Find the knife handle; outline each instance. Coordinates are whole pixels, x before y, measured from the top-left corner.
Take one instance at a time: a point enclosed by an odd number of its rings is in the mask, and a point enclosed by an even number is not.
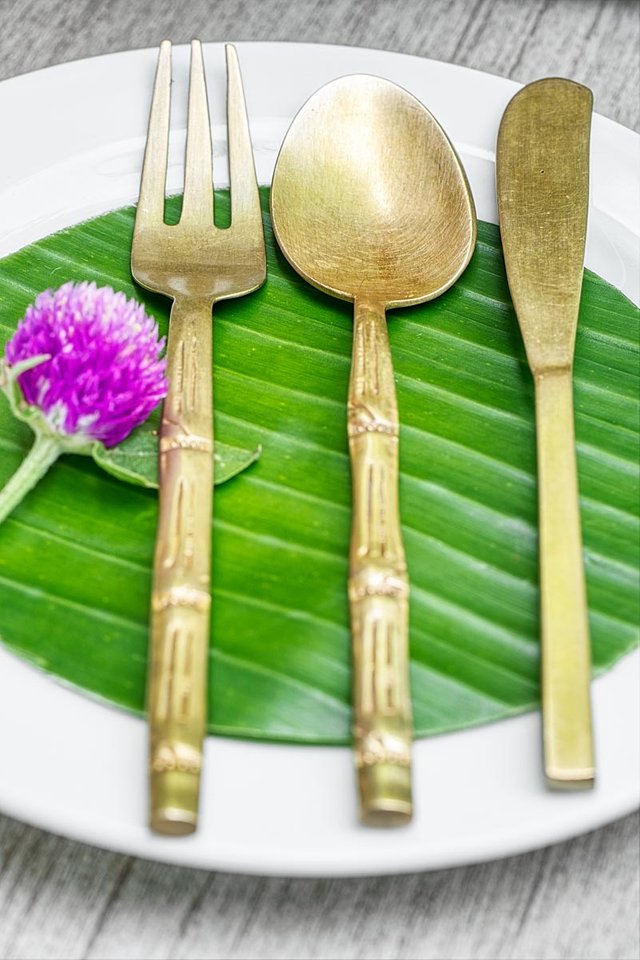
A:
[[[581,536],[575,449],[571,369],[562,367],[536,373],[535,380],[538,465],[540,560],[543,736],[545,773],[549,786],[562,789],[588,788],[593,786],[595,773],[590,698],[591,660]]]
[[[210,625],[211,522],[213,497],[212,303],[180,299],[175,301],[171,311],[167,349],[167,376],[170,387],[163,406],[159,446],[159,512],[153,571],[148,709],[150,737],[150,827],[156,832],[173,836],[192,833],[197,826],[203,739],[207,720],[207,678]]]
[[[349,585],[353,651],[354,715],[354,745],[358,779],[361,821],[372,826],[392,826],[407,823],[412,815],[411,762],[412,725],[409,680],[408,623],[409,586],[401,535],[398,500],[398,462],[399,424],[392,365],[384,307],[356,302],[354,314],[354,342],[348,406],[348,431],[352,470],[353,504]]]

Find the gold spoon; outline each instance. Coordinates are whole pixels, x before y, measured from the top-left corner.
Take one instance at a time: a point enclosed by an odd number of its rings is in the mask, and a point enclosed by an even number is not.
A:
[[[399,422],[385,314],[387,307],[409,306],[435,298],[455,282],[469,262],[476,241],[475,207],[462,166],[441,127],[419,101],[398,86],[380,78],[356,75],[338,79],[321,88],[298,113],[288,132],[278,157],[271,190],[271,212],[276,238],[289,262],[306,280],[323,291],[354,303],[354,346],[348,400],[348,432],[352,471],[353,501],[349,586],[353,646],[355,759],[357,764],[361,820],[370,825],[393,825],[407,823],[412,817],[411,762],[412,727],[408,661],[408,581],[398,511],[398,454]]]

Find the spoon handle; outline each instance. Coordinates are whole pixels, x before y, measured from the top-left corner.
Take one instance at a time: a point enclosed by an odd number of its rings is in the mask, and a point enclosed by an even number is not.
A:
[[[408,602],[409,586],[400,528],[398,498],[398,464],[399,422],[385,312],[383,306],[355,301],[353,354],[348,406],[348,430],[352,472],[353,504],[349,585],[353,648],[354,694],[354,741],[362,822],[374,825],[394,825],[409,822],[412,814],[411,769],[412,728],[408,660]]]

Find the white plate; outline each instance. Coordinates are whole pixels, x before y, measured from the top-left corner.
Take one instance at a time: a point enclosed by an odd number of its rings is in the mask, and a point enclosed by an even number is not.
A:
[[[415,750],[415,821],[410,827],[383,833],[357,825],[351,755],[349,749],[263,745],[211,738],[207,740],[201,826],[196,836],[178,840],[153,837],[146,828],[146,730],[143,722],[67,689],[0,648],[0,809],[15,817],[89,843],[180,864],[253,873],[289,875],[356,875],[429,869],[505,856],[566,838],[626,814],[637,806],[640,789],[640,736],[638,684],[640,657],[631,654],[593,685],[599,784],[593,792],[576,794],[547,792],[541,777],[539,716],[534,714],[464,732],[418,741]],[[0,153],[0,255],[89,216],[132,201],[136,198],[157,51],[143,50],[70,63],[0,83],[3,147]],[[279,144],[294,113],[321,84],[341,75],[357,72],[382,75],[406,87],[430,108],[450,135],[466,166],[480,217],[495,222],[494,147],[499,118],[518,84],[460,67],[397,54],[351,48],[291,44],[238,44],[260,181],[268,184]],[[596,115],[592,143],[592,193],[587,264],[638,302],[640,209],[638,185],[639,136]],[[224,180],[224,70],[221,44],[205,47],[214,130],[217,181]],[[174,49],[174,128],[183,132],[173,145],[168,186],[179,189],[185,113],[188,50]]]

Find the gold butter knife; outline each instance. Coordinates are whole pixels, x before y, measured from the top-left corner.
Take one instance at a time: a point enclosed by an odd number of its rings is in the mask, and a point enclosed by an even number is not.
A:
[[[551,78],[531,83],[518,92],[507,107],[499,129],[496,164],[499,219],[508,280],[535,385],[538,475],[544,765],[548,784],[557,788],[590,788],[595,780],[590,694],[591,662],[579,511],[572,392],[572,367],[583,272],[588,204],[589,145],[593,94],[585,87],[566,79]]]

